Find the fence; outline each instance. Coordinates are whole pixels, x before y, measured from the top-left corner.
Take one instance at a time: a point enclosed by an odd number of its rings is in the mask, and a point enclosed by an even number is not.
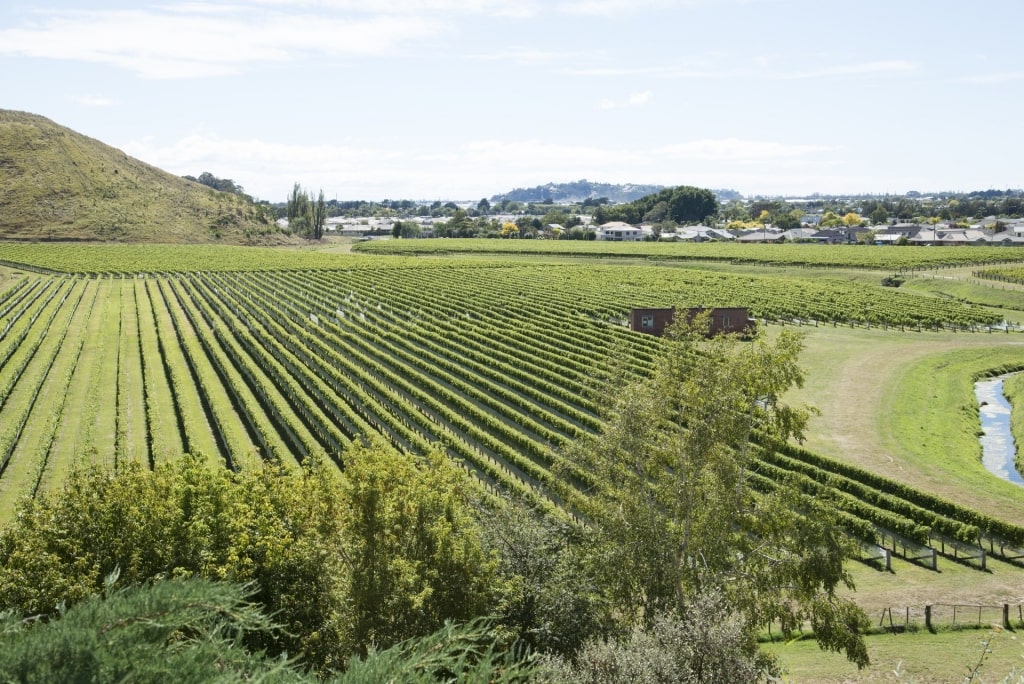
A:
[[[940,627],[950,627],[973,628],[997,625],[1007,628],[1024,627],[1024,604],[928,604],[922,607],[885,608],[881,612],[877,627],[895,631],[904,630],[912,626],[923,627],[928,630],[933,631]]]

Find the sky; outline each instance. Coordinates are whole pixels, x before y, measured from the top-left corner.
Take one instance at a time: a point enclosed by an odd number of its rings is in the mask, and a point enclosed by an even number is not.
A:
[[[0,108],[36,113],[174,174],[230,178],[259,200],[283,201],[296,183],[329,199],[475,200],[522,187],[577,180],[729,188],[750,196],[957,191],[1024,187],[1024,3],[1020,0],[288,0],[162,0],[5,0],[0,6]]]

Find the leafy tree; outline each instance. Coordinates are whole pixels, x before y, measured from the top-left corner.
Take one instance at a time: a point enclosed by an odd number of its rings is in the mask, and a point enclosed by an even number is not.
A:
[[[310,216],[311,232],[313,239],[322,239],[327,213],[323,190],[321,188],[316,203],[310,205]]]
[[[833,227],[838,227],[843,225],[843,219],[834,212],[832,211],[826,211],[818,225],[824,228]]]
[[[711,590],[691,600],[682,615],[660,614],[651,619],[649,627],[636,625],[625,639],[590,639],[572,662],[562,657],[544,660],[545,670],[555,680],[569,684],[588,684],[595,681],[604,684],[659,684],[663,682],[678,682],[716,684],[723,682],[739,684],[764,681],[764,675],[773,671],[772,664],[759,654],[757,644],[750,639],[743,626],[730,611],[728,603],[719,591]]]
[[[477,205],[477,210],[480,214],[485,215],[489,214],[491,210],[491,204],[486,198],[482,198]]]
[[[103,578],[118,568],[124,584],[143,584],[157,577],[199,577],[257,584],[253,599],[284,628],[275,634],[253,633],[246,638],[250,647],[273,654],[301,654],[305,662],[320,668],[341,666],[350,655],[435,631],[448,619],[466,620],[487,612],[495,561],[485,553],[468,504],[472,491],[463,472],[436,453],[424,462],[381,445],[355,447],[344,453],[345,473],[314,459],[299,472],[283,472],[271,466],[241,473],[209,468],[203,458],[187,456],[149,472],[134,464],[117,471],[94,469],[73,474],[58,495],[26,501],[13,523],[0,533],[0,607],[26,615],[54,615],[61,604],[71,605],[103,589]]]
[[[883,205],[880,204],[870,213],[869,217],[872,225],[883,225],[887,224],[889,216],[888,212]]]
[[[797,360],[802,340],[786,330],[770,342],[761,336],[750,343],[724,334],[707,339],[708,319],[699,316],[691,325],[682,320],[671,330],[653,375],[610,392],[611,404],[604,433],[576,444],[573,457],[594,474],[595,489],[582,508],[600,534],[597,567],[604,569],[602,582],[619,613],[648,621],[665,612],[683,616],[693,596],[719,588],[750,634],[761,625],[778,620],[786,631],[810,618],[822,647],[843,651],[860,666],[868,662],[861,633],[866,617],[852,602],[837,595],[839,585],[853,586],[842,562],[856,547],[832,522],[829,516],[812,505],[786,486],[765,494],[754,489],[753,439],[801,437],[809,411],[781,403],[782,394],[803,383]]]
[[[853,212],[847,212],[842,218],[842,225],[849,227],[853,227],[860,226],[863,222],[862,218],[857,213]]]
[[[496,560],[484,552],[479,529],[470,509],[471,488],[465,476],[442,452],[433,452],[422,466],[410,455],[385,448],[356,446],[347,452],[343,502],[349,513],[344,532],[348,540],[345,556],[351,568],[350,607],[355,649],[365,649],[370,643],[384,648],[409,638],[438,630],[446,620],[468,620],[488,611]]]
[[[660,222],[667,219],[669,212],[669,207],[667,201],[660,201],[644,214],[642,220],[646,222]]]
[[[286,206],[286,217],[290,223],[300,216],[308,214],[309,202],[308,194],[301,188],[300,184],[296,182],[293,186],[293,188],[287,199]]]
[[[493,684],[521,684],[546,681],[534,660],[514,647],[495,638],[491,623],[485,619],[477,619],[463,624],[447,623],[437,631],[427,636],[408,640],[382,651],[372,649],[365,658],[351,658],[344,674],[331,680],[337,684],[378,684],[382,682],[400,682],[404,684],[434,684],[439,681],[456,682],[487,682]]]
[[[259,584],[254,599],[286,627],[271,643],[252,644],[275,653],[304,651],[312,663],[330,662],[329,644],[338,644],[344,580],[340,488],[326,467],[313,465],[292,475],[271,467],[240,473],[210,469],[202,458],[188,456],[148,472],[134,463],[116,472],[96,469],[75,473],[56,496],[27,501],[12,525],[0,534],[0,607],[31,615],[51,615],[60,603],[71,604],[103,589],[103,578],[118,569],[123,584],[140,584],[157,577],[204,577]]]
[[[519,236],[519,228],[515,222],[504,222],[501,227],[500,234],[502,238],[513,238]]]
[[[102,594],[95,594],[44,623],[16,619],[12,614],[0,615],[0,637],[5,645],[0,651],[0,677],[3,681],[36,682],[219,682],[296,682],[308,680],[283,660],[272,661],[246,649],[242,641],[246,634],[273,633],[273,625],[257,606],[247,601],[248,592],[242,585],[198,579],[161,581],[148,585],[113,589],[116,573],[110,577]]]
[[[500,559],[498,569],[498,627],[512,638],[528,645],[535,652],[556,653],[571,659],[589,638],[600,639],[610,634],[614,627],[608,604],[601,592],[588,558],[591,530],[537,513],[513,501],[506,501],[484,510],[481,515],[486,543]]]

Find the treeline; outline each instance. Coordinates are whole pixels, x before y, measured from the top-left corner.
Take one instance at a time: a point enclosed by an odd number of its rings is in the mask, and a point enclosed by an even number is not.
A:
[[[719,213],[719,206],[716,197],[710,190],[688,186],[680,186],[673,188],[668,188],[628,203],[611,206],[598,206],[594,212],[594,221],[600,225],[612,221],[621,221],[632,224],[670,221],[681,224],[711,223]]]

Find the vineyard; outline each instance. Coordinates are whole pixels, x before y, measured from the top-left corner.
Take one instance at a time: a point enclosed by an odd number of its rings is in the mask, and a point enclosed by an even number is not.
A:
[[[283,259],[330,259],[335,267],[304,270],[246,270],[222,257],[221,269],[195,273],[163,263],[162,274],[102,276],[23,274],[0,293],[0,520],[10,516],[19,497],[54,490],[72,468],[88,463],[142,462],[151,466],[186,452],[204,454],[215,466],[244,469],[268,457],[292,469],[311,454],[323,454],[343,468],[341,453],[351,441],[378,433],[398,447],[421,453],[438,442],[488,489],[521,493],[546,508],[571,515],[588,485],[587,475],[561,456],[559,446],[602,427],[598,382],[624,360],[637,375],[650,372],[661,343],[655,338],[630,332],[621,322],[634,305],[747,304],[761,320],[860,320],[889,325],[972,325],[987,322],[986,313],[954,302],[826,280],[738,276],[659,267],[547,266],[484,261],[456,262],[327,256],[294,251]],[[754,483],[763,490],[791,481],[807,494],[808,509],[824,505],[839,509],[847,527],[864,540],[923,563],[937,552],[983,565],[985,553],[1015,560],[1024,556],[1024,530],[793,446],[760,441]],[[46,268],[83,259],[54,254]],[[15,261],[6,246],[1,257]]]
[[[692,243],[549,240],[447,239],[375,240],[357,244],[356,250],[368,253],[392,255],[494,254],[513,255],[552,255],[568,257],[613,258],[641,258],[661,260],[704,260],[746,264],[806,266],[820,268],[856,268],[900,272],[969,265],[1024,262],[1024,250],[1007,247],[909,247],[861,245],[779,244]]]
[[[992,268],[979,270],[974,272],[975,277],[1011,283],[1024,284],[1024,266],[1018,266],[1014,267]]]

